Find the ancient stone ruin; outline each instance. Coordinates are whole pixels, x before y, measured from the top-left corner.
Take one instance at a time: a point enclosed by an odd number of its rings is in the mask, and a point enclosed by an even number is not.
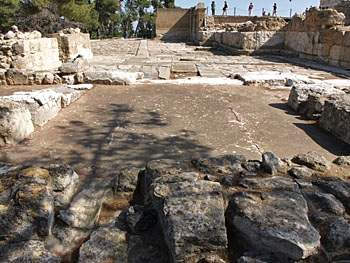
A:
[[[69,166],[55,165],[47,167],[10,166],[4,165],[0,166],[1,184],[0,192],[1,238],[0,258],[2,262],[191,262],[346,262],[349,255],[350,230],[349,213],[350,184],[345,180],[350,166],[350,157],[339,157],[331,164],[315,152],[295,156],[292,160],[282,160],[268,152],[262,155],[262,161],[246,160],[245,156],[235,155],[187,160],[152,160],[144,168],[129,167],[109,179],[95,179],[84,185],[79,181],[78,176]]]
[[[69,165],[57,164],[42,166],[0,164],[0,262],[213,262],[217,263],[232,262],[246,263],[259,262],[348,262],[350,253],[350,185],[349,180],[350,156],[340,156],[331,163],[316,152],[300,154],[290,159],[281,159],[270,152],[262,153],[261,160],[249,160],[243,155],[232,155],[184,160],[159,159],[148,162],[145,167],[126,167],[119,173],[103,178],[80,180],[78,175]],[[122,65],[117,70],[112,66],[91,65],[93,60],[89,35],[72,29],[44,38],[37,31],[14,39],[1,40],[0,85],[47,85],[41,91],[19,92],[0,98],[0,147],[18,143],[56,116],[61,109],[68,106],[96,84],[123,85],[141,81],[148,76],[169,80],[176,73],[179,60],[169,66],[169,61],[159,66],[147,65],[140,71],[131,72],[132,65]],[[322,10],[311,8],[305,17],[295,15],[289,23],[279,18],[256,18],[256,21],[218,22],[220,18],[198,16],[198,29],[192,37],[199,44],[231,53],[254,55],[269,54],[289,56],[321,62],[325,65],[340,66],[348,70],[350,66],[350,31],[344,25],[344,15],[332,9]],[[287,75],[271,76],[266,73],[259,79],[247,73],[227,74],[226,78],[238,80],[245,86],[257,85],[271,88],[279,85],[290,88],[288,106],[304,118],[317,120],[320,126],[350,145],[350,84],[339,85],[307,79],[290,79]],[[142,60],[148,58],[146,40],[141,40],[135,57]],[[202,61],[190,68],[192,74],[205,75]]]

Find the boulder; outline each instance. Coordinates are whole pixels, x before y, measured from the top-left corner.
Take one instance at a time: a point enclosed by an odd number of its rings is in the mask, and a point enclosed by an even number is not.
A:
[[[0,222],[0,228],[3,230],[1,234],[1,239],[9,240],[15,242],[26,241],[32,239],[42,239],[50,235],[54,219],[54,214],[53,193],[50,185],[51,181],[51,178],[48,170],[37,167],[32,167],[18,171],[17,169],[12,170],[17,172],[3,181],[3,185],[12,190],[7,199],[2,199],[0,212],[2,220]],[[6,193],[6,189],[2,194]]]
[[[0,99],[0,147],[10,144],[15,144],[21,141],[29,136],[34,130],[34,126],[32,121],[32,117],[29,109],[20,103]]]
[[[275,192],[239,192],[234,195],[230,201],[227,210],[227,219],[232,231],[238,231],[250,248],[267,253],[281,254],[296,260],[304,259],[316,253],[320,246],[320,236],[316,229],[312,226],[308,218],[308,209],[306,201],[301,194],[288,191],[277,191]]]
[[[78,262],[84,263],[107,262],[113,262],[128,263],[128,244],[126,234],[126,232],[122,231],[117,228],[113,227],[100,227],[91,234],[89,240],[83,244],[79,250],[79,258]]]
[[[139,72],[134,72],[112,71],[97,71],[93,69],[90,68],[89,70],[84,73],[85,81],[85,82],[90,83],[102,84],[111,85],[127,85],[133,83],[135,83],[137,79],[138,80],[143,78],[143,73]]]
[[[221,187],[219,183],[198,180],[198,174],[194,173],[182,173],[175,175],[164,175],[154,180],[152,185],[151,196],[152,204],[158,215],[163,232],[165,241],[170,251],[173,262],[195,262],[199,260],[198,256],[205,254],[214,254],[218,255],[224,252],[227,244],[223,199]]]
[[[300,84],[296,86],[293,86],[290,92],[288,100],[288,106],[292,108],[296,112],[302,114],[311,114],[318,113],[322,112],[325,101],[327,99],[334,94],[345,94],[345,92],[327,85],[319,84]]]
[[[350,94],[342,94],[344,95],[331,96],[330,100],[326,101],[321,117],[319,121],[319,125],[324,129],[331,133],[340,139],[349,144],[350,144]]]
[[[330,167],[330,163],[322,156],[316,152],[314,152],[312,151],[305,154],[299,154],[296,156],[294,156],[291,161],[297,164],[304,165],[308,167],[313,170],[318,171],[325,171],[329,169]]]

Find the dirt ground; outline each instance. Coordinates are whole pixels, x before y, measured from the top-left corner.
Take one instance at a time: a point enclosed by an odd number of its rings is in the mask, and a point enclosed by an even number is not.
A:
[[[312,121],[303,120],[289,109],[286,102],[290,90],[271,90],[259,87],[247,86],[190,84],[186,85],[166,84],[135,84],[127,86],[109,86],[97,85],[69,107],[64,109],[44,126],[37,128],[31,136],[18,145],[0,148],[0,161],[13,164],[26,163],[41,165],[55,163],[65,163],[71,165],[82,178],[110,176],[127,166],[143,166],[148,160],[165,158],[186,159],[198,157],[216,156],[226,154],[243,154],[249,159],[260,159],[263,152],[270,151],[282,158],[291,158],[297,154],[315,150],[331,161],[341,155],[350,155],[350,146],[323,131]],[[0,95],[12,94],[16,90],[28,90],[45,88],[40,86],[17,87],[1,87]]]

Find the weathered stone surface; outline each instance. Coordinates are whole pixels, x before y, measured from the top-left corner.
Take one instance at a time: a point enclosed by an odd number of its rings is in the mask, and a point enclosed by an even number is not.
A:
[[[84,73],[86,83],[91,83],[101,84],[114,85],[125,85],[136,82],[136,80],[144,78],[143,77],[143,73],[137,72],[139,73],[135,73],[129,72],[130,73],[119,71],[96,71],[92,69],[89,69],[88,71]]]
[[[204,251],[210,254],[214,254],[224,250],[227,244],[226,232],[224,216],[222,190],[218,183],[197,180],[198,175],[194,173],[183,173],[176,175],[165,175],[156,179],[152,185],[152,203],[156,210],[161,224],[163,228],[164,237],[172,256],[173,262],[192,261],[199,256],[196,255]]]
[[[15,102],[8,101],[4,101],[0,99],[0,146],[4,146],[10,144],[15,144],[21,141],[30,135],[34,130],[34,126],[31,119],[31,114],[29,110],[24,106],[19,103]]]
[[[261,251],[283,254],[295,260],[303,259],[317,252],[320,245],[320,236],[316,229],[312,226],[308,219],[307,213],[308,211],[306,202],[302,195],[294,192],[284,191],[279,191],[275,192],[253,192],[245,193],[241,192],[234,195],[230,201],[228,209],[228,223],[243,235],[248,242],[249,246]],[[283,212],[279,207],[284,207]],[[292,211],[298,211],[297,213]]]
[[[43,238],[51,234],[51,231],[54,219],[53,192],[50,186],[51,180],[50,174],[47,170],[36,167],[32,167],[20,171],[11,177],[6,178],[1,184],[13,190],[14,195],[9,195],[7,200],[1,203],[0,217],[3,219],[0,222],[0,228],[3,229],[1,236],[1,240],[9,240],[17,242],[26,240]]]
[[[214,174],[217,173],[238,173],[242,171],[243,170],[242,165],[246,163],[246,159],[245,156],[241,155],[226,155],[218,158],[204,158],[194,159],[191,161],[194,166],[200,171],[206,173]]]
[[[68,207],[70,202],[75,194],[77,193],[79,185],[79,178],[75,171],[70,167],[66,165],[52,165],[46,168],[49,172],[52,178],[52,187],[54,198],[54,204],[56,208],[62,209]]]
[[[292,158],[292,162],[296,163],[297,164],[304,165],[316,171],[325,171],[329,169],[330,165],[330,164],[324,157],[320,155],[316,152],[309,152],[305,154],[300,154]]]
[[[128,244],[126,236],[126,232],[120,230],[114,227],[100,227],[92,233],[88,241],[84,243],[81,247],[79,251],[79,262],[84,263],[92,262],[90,263],[101,262],[116,262],[125,263],[129,262],[128,259]]]
[[[288,169],[288,174],[289,174],[294,177],[298,179],[308,179],[312,178],[313,174],[312,170],[309,168],[305,166],[300,166],[302,167],[294,167],[289,170]]]
[[[78,193],[70,203],[69,208],[60,210],[59,213],[59,218],[69,226],[73,228],[78,228],[85,229],[89,230],[93,228],[97,221],[99,212],[107,190],[106,185],[108,182],[101,180],[96,180],[89,183],[89,187],[84,188],[81,192]]]
[[[341,166],[350,166],[350,156],[340,156],[336,158],[336,159],[332,162]]]
[[[63,260],[49,251],[45,248],[45,244],[43,241],[33,240],[29,241],[25,242],[14,243],[9,246],[0,248],[0,258],[1,262],[26,262],[47,263],[59,263]]]
[[[350,197],[350,183],[339,180],[335,180],[325,181],[320,180],[318,181],[313,181],[313,183],[322,189],[323,189],[327,192],[332,194],[339,200],[340,200],[348,212],[350,211],[350,204],[348,201]]]
[[[332,96],[330,100],[326,101],[319,123],[321,127],[328,131],[350,145],[350,94],[345,94],[343,95]]]
[[[283,168],[283,164],[281,160],[272,153],[271,152],[267,152],[262,154],[262,166],[265,171],[273,175],[275,174]]]
[[[315,113],[322,112],[325,99],[334,94],[345,94],[345,92],[330,86],[325,86],[321,84],[314,84],[312,85],[308,84],[306,85],[301,85],[293,86],[290,92],[288,100],[288,105],[295,111],[301,114],[307,114],[308,112]],[[313,103],[313,101],[310,101],[310,95],[318,98],[317,103]]]
[[[79,56],[73,60],[62,64],[59,69],[62,74],[68,74],[85,72],[89,67],[89,63],[87,59]]]
[[[267,190],[276,191],[280,190],[298,193],[300,193],[300,191],[298,185],[292,180],[288,178],[277,176],[273,176],[275,177],[267,178],[250,178],[239,180],[238,185],[242,186],[249,189],[263,189]]]

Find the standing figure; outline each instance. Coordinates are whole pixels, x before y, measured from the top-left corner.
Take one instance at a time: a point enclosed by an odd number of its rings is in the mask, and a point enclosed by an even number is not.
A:
[[[226,0],[224,3],[223,11],[222,15],[227,15],[228,5]]]
[[[251,16],[252,15],[252,11],[254,7],[255,6],[251,3],[250,2],[248,9],[249,16]]]
[[[216,7],[215,1],[212,1],[211,6],[212,15],[214,16],[215,15],[215,11]]]
[[[277,5],[275,2],[273,6],[273,11],[272,16],[277,16]]]

